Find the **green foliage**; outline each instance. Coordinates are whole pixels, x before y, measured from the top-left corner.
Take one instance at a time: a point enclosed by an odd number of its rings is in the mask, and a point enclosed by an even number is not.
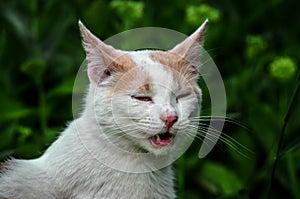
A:
[[[124,29],[129,29],[137,20],[141,19],[143,14],[144,4],[141,2],[129,1],[113,0],[113,1],[109,3],[113,10],[117,11],[116,12],[122,20],[124,24]]]
[[[11,156],[18,158],[34,158],[39,156],[55,139],[68,121],[73,119],[71,108],[73,85],[76,73],[84,58],[77,22],[80,18],[96,35],[103,39],[125,30],[145,26],[156,26],[178,30],[187,34],[192,33],[207,17],[210,22],[206,36],[205,47],[214,59],[222,75],[226,87],[228,112],[232,119],[225,123],[224,133],[254,152],[251,156],[244,151],[245,158],[223,142],[219,142],[215,149],[204,159],[198,160],[198,151],[202,141],[196,140],[185,154],[175,164],[178,179],[177,186],[179,198],[199,199],[216,198],[269,198],[278,199],[283,197],[299,199],[300,152],[299,119],[300,112],[299,95],[299,81],[297,77],[300,53],[299,40],[299,5],[297,1],[268,0],[263,2],[253,1],[209,1],[205,0],[169,1],[152,0],[146,1],[94,0],[90,1],[78,0],[72,2],[53,0],[44,1],[30,0],[13,0],[0,2],[0,139],[0,159],[4,160]],[[248,129],[238,125],[235,121],[244,124]],[[204,112],[209,112],[209,107],[204,107]],[[204,98],[209,95],[204,92]],[[242,146],[235,146],[242,150]]]
[[[139,19],[142,17],[144,5],[142,2],[126,1],[115,0],[110,3],[110,4],[113,9],[115,9],[120,16],[121,17],[127,20],[134,20]]]
[[[287,57],[276,57],[274,61],[270,63],[270,72],[273,77],[279,80],[287,80],[291,78],[295,74],[297,67],[295,63],[291,58]]]
[[[224,165],[207,161],[207,162],[204,163],[200,176],[201,175],[202,182],[203,186],[208,188],[212,193],[217,194],[221,194],[227,196],[231,196],[237,194],[243,187],[242,182],[237,178],[236,173],[235,173],[229,169],[227,169]]]
[[[246,37],[246,56],[249,60],[257,58],[260,54],[264,52],[264,51],[267,47],[267,44],[262,37],[258,36],[250,35]]]
[[[186,10],[186,16],[187,22],[197,26],[198,24],[199,26],[199,22],[203,22],[205,19],[209,19],[210,22],[215,22],[219,21],[220,18],[220,14],[219,10],[213,7],[206,4],[202,4],[198,6],[188,6]]]

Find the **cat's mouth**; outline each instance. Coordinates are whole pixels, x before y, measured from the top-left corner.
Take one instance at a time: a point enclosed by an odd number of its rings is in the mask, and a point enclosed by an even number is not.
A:
[[[175,135],[169,132],[164,132],[166,133],[157,134],[149,138],[150,142],[152,145],[153,146],[157,148],[157,147],[161,147],[166,146],[170,144],[171,144],[172,141],[175,136]]]

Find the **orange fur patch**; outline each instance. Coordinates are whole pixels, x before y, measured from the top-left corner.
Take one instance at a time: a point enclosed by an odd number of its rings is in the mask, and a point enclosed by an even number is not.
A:
[[[187,79],[190,75],[189,73],[192,71],[190,71],[191,65],[190,67],[189,62],[182,57],[173,53],[161,51],[154,51],[154,52],[150,54],[150,58],[155,62],[157,62],[161,64],[168,70],[170,70],[171,69],[176,71],[182,75],[186,76]]]
[[[106,63],[108,63],[110,68],[111,67],[114,70],[122,72],[126,72],[136,66],[136,64],[128,54],[123,54],[125,55],[122,55],[113,60],[107,58],[105,59]]]
[[[114,87],[114,90],[112,91],[112,95],[116,93],[121,93],[126,94],[129,90],[145,94],[146,95],[152,92],[152,80],[149,75],[143,68],[144,67],[132,67],[131,69],[122,74],[121,75],[118,79],[118,81]]]

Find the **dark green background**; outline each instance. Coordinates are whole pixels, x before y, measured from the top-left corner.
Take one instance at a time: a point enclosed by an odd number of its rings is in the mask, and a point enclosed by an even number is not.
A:
[[[297,93],[289,111],[288,106],[297,83],[300,54],[300,21],[299,2],[286,0],[246,1],[231,0],[217,1],[200,0],[174,1],[169,0],[127,1],[108,1],[102,0],[86,1],[80,0],[70,1],[48,0],[41,1],[33,0],[1,0],[0,6],[0,159],[5,160],[10,156],[24,159],[38,157],[51,143],[72,119],[71,103],[73,83],[77,71],[85,56],[82,47],[77,23],[80,18],[88,28],[103,40],[124,30],[147,26],[157,26],[176,30],[186,34],[192,33],[208,17],[210,21],[206,36],[205,47],[214,59],[222,75],[226,87],[228,106],[228,118],[223,133],[227,141],[219,143],[209,155],[202,160],[197,157],[201,141],[197,140],[186,153],[175,163],[177,178],[176,182],[179,199],[214,198],[300,198],[300,154],[299,145],[300,113]],[[278,163],[274,175],[271,174],[280,140],[282,144],[279,150]],[[280,137],[287,111],[289,116],[283,138]],[[253,152],[252,154],[236,143],[230,142],[230,136]],[[204,113],[209,114],[208,108],[204,109]],[[238,149],[233,149],[232,145]]]

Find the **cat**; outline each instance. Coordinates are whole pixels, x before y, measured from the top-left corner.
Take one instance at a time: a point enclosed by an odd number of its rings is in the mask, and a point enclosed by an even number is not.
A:
[[[199,72],[199,59],[203,43],[204,32],[208,21],[206,20],[196,31],[169,51],[152,50],[130,51],[117,50],[103,42],[95,36],[79,21],[79,25],[85,50],[88,68],[89,87],[85,100],[84,109],[80,116],[68,125],[58,138],[45,152],[40,158],[29,160],[22,160],[12,159],[2,164],[0,174],[0,198],[17,199],[24,199],[45,198],[49,199],[60,198],[85,199],[99,198],[112,199],[126,198],[139,199],[168,199],[177,198],[174,186],[174,176],[171,164],[175,156],[181,153],[183,144],[191,134],[192,129],[197,129],[195,118],[199,117],[201,105],[201,90],[197,83]]]

